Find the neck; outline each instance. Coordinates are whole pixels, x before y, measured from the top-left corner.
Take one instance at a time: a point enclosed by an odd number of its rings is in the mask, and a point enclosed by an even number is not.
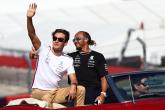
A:
[[[89,46],[85,46],[87,47],[82,48],[80,52],[83,53],[87,53],[91,52],[91,48],[90,50]]]
[[[52,51],[54,55],[58,56],[62,55],[62,51],[60,50],[56,50],[52,48]]]

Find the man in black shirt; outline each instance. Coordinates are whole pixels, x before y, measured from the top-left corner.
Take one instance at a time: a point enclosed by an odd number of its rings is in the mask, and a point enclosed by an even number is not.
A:
[[[99,104],[104,103],[105,97],[106,97],[107,83],[105,76],[108,74],[106,61],[104,57],[101,53],[91,50],[89,46],[91,45],[95,45],[95,41],[92,40],[90,34],[84,31],[80,31],[75,34],[75,39],[74,37],[73,41],[76,47],[77,51],[72,53],[68,54],[69,55],[73,58],[74,62],[75,72],[76,70],[76,75],[78,80],[78,84],[83,86],[86,88],[85,103],[86,104],[93,104],[95,100],[96,101],[99,100]]]
[[[78,84],[84,86],[86,90],[85,99],[85,104],[92,104],[96,101],[98,101],[100,105],[101,104],[104,103],[106,95],[107,87],[107,82],[105,76],[108,74],[106,61],[104,57],[101,53],[91,50],[89,46],[91,45],[95,45],[95,41],[91,39],[91,37],[88,32],[82,31],[80,31],[76,33],[74,38],[73,41],[77,50],[76,52],[71,53],[67,54],[69,55],[73,58],[76,75],[78,82]],[[33,52],[31,50],[31,58]]]

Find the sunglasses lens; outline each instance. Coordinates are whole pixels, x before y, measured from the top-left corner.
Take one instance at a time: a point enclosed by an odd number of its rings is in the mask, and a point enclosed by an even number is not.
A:
[[[58,38],[59,43],[60,42],[64,42],[64,39],[62,38]]]
[[[53,37],[53,41],[56,41],[57,39],[57,37]]]
[[[147,86],[149,85],[145,82],[140,84],[144,85],[142,86]]]
[[[73,42],[76,42],[76,39],[73,39]]]
[[[144,86],[147,86],[143,83],[140,83]]]
[[[53,41],[59,40],[57,41],[61,42],[63,42],[66,41],[62,38],[53,37]]]
[[[82,39],[76,38],[75,39],[74,37],[73,42],[77,42],[81,40]]]

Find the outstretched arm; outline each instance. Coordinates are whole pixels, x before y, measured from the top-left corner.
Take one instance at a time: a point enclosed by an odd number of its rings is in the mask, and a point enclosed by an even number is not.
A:
[[[27,11],[27,26],[28,34],[34,47],[36,50],[40,47],[41,43],[35,32],[35,27],[34,29],[32,18],[35,14],[36,13],[37,5],[34,3],[33,3],[29,5],[29,9]]]

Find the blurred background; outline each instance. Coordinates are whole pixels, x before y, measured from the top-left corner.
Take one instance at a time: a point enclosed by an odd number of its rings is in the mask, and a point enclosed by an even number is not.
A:
[[[120,72],[137,70],[150,69],[164,69],[165,65],[165,13],[165,1],[163,0],[0,0],[0,47],[0,88],[0,102],[4,103],[3,102],[6,97],[23,93],[27,93],[31,91],[31,85],[33,77],[35,70],[35,60],[31,61],[29,58],[29,52],[31,49],[32,45],[29,38],[28,38],[26,26],[26,12],[28,7],[30,3],[34,2],[38,5],[36,14],[34,18],[34,24],[36,31],[42,42],[47,43],[45,44],[51,43],[51,33],[57,28],[63,28],[69,30],[71,34],[70,40],[68,46],[63,50],[66,52],[71,52],[75,51],[74,44],[73,46],[72,40],[76,32],[81,30],[89,32],[92,38],[92,39],[96,41],[97,45],[92,47],[92,49],[103,53],[106,59],[109,66],[109,72]]]

